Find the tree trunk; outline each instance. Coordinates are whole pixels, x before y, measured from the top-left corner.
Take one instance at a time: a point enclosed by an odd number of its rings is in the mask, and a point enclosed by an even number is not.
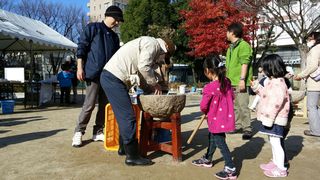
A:
[[[306,66],[306,63],[308,51],[309,50],[307,46],[305,45],[299,45],[298,48],[300,54],[301,60],[300,62],[301,66],[301,70],[304,70]]]
[[[301,71],[302,71],[306,68],[306,64],[308,51],[308,47],[306,45],[302,44],[303,45],[299,45],[298,48],[300,55],[301,58],[300,63]],[[301,80],[300,85],[300,86],[299,90],[304,91],[306,88],[306,82],[305,80]]]
[[[197,82],[196,77],[197,75],[195,71],[195,67],[193,64],[191,69],[192,69],[193,80],[193,84],[196,84]]]

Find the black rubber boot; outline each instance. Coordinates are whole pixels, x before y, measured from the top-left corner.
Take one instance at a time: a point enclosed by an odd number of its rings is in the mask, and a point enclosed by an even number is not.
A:
[[[152,165],[153,163],[151,160],[144,158],[139,155],[138,147],[138,143],[136,139],[128,144],[124,144],[126,155],[126,159],[125,161],[126,165],[133,166],[145,166]]]
[[[121,135],[119,135],[119,144],[118,155],[120,155],[121,156],[126,155],[123,142]]]

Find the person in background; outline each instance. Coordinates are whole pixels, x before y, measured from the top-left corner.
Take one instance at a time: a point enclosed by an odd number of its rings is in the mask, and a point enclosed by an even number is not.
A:
[[[320,91],[320,81],[315,78],[320,76],[320,39],[320,32],[313,32],[308,36],[307,43],[308,47],[310,48],[309,52],[307,56],[306,64],[306,68],[300,73],[294,77],[295,80],[299,80],[306,79],[307,83],[307,105],[309,125],[309,130],[305,130],[304,133],[307,136],[313,136],[320,137],[320,111],[319,107]],[[314,72],[316,74],[313,76]]]
[[[205,60],[203,65],[204,69],[204,73],[211,82],[204,87],[203,92],[203,96],[201,100],[200,107],[201,111],[207,116],[208,130],[209,130],[208,139],[209,144],[208,147],[207,152],[202,158],[192,161],[192,165],[207,167],[212,167],[213,165],[212,161],[213,155],[216,149],[219,148],[223,157],[225,161],[225,165],[223,170],[215,174],[216,177],[220,179],[236,179],[237,177],[236,169],[232,159],[230,151],[226,143],[226,132],[234,131],[235,127],[234,102],[234,96],[230,80],[225,76],[226,70],[224,65],[218,56],[213,57],[215,58]]]
[[[116,52],[105,66],[100,79],[101,85],[109,100],[117,121],[122,141],[119,143],[123,143],[124,151],[126,155],[125,164],[132,166],[136,165],[140,166],[147,165],[151,165],[152,161],[146,158],[140,156],[138,148],[138,142],[136,138],[136,117],[132,106],[130,97],[128,93],[129,89],[134,86],[139,86],[145,92],[152,92],[155,94],[162,94],[161,77],[157,76],[157,69],[163,65],[170,64],[170,58],[175,51],[175,46],[170,39],[162,38],[157,38],[146,36],[142,36],[126,43]]]
[[[252,103],[249,107],[250,110],[252,111],[256,111],[256,107],[259,102],[260,98],[260,96],[258,95],[256,95]],[[265,74],[263,72],[262,67],[259,67],[258,70],[258,76],[257,78],[259,79],[257,79],[260,83],[262,79],[265,79]]]
[[[250,82],[252,79],[252,49],[248,43],[242,39],[243,33],[243,25],[240,23],[233,23],[227,27],[227,38],[231,43],[227,51],[226,57],[227,77],[231,80],[231,84],[235,91],[235,102],[236,126],[236,130],[232,133],[238,133],[243,132],[242,139],[246,140],[251,138],[253,136],[252,132],[251,119],[251,113],[249,107],[249,96],[248,89],[249,91]]]
[[[105,122],[105,107],[108,102],[108,100],[100,85],[100,75],[104,66],[112,56],[120,47],[119,36],[111,29],[119,25],[119,23],[124,21],[122,10],[116,6],[111,6],[106,9],[105,18],[102,22],[88,24],[80,36],[77,51],[77,78],[81,81],[86,81],[86,96],[76,126],[72,142],[72,147],[80,147],[82,144],[82,137],[84,134],[92,113],[95,107],[96,100],[98,97],[98,110],[96,115],[95,124],[93,128],[93,135],[92,137],[93,141],[103,141],[104,137],[103,130]]]
[[[264,175],[271,177],[287,177],[287,169],[284,165],[285,155],[284,149],[282,147],[281,143],[281,139],[284,138],[285,128],[288,122],[288,114],[290,110],[290,99],[288,89],[284,79],[286,74],[286,70],[285,65],[283,61],[280,56],[275,54],[271,54],[263,58],[261,66],[262,66],[264,72],[268,79],[268,81],[265,86],[261,86],[258,81],[251,81],[252,90],[256,93],[261,97],[260,102],[258,106],[257,113],[257,120],[262,122],[262,124],[259,132],[268,135],[269,140],[272,148],[272,161],[266,164],[261,164],[260,167],[264,172]],[[271,168],[271,164],[273,165]]]
[[[71,104],[76,104],[77,100],[76,101],[77,97],[77,86],[79,81],[78,80],[76,74],[77,76],[77,66],[75,62],[72,58],[71,56],[67,56],[66,59],[65,64],[66,62],[66,64],[70,70],[70,71],[73,75],[72,82],[72,89],[73,95],[72,99]]]
[[[61,67],[62,71],[58,73],[57,78],[58,82],[59,80],[60,92],[60,103],[62,106],[64,102],[64,100],[66,104],[70,104],[70,95],[72,83],[72,78],[74,78],[74,74],[71,73],[69,69],[67,64],[62,64]]]

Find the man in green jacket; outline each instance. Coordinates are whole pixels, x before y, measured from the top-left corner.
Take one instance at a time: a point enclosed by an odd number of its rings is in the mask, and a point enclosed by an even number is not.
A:
[[[248,89],[250,85],[250,80],[252,80],[252,64],[251,60],[252,54],[252,49],[248,43],[242,39],[243,32],[242,28],[242,24],[238,23],[233,23],[228,26],[227,34],[227,38],[231,43],[227,51],[226,60],[227,73],[227,77],[231,80],[232,85],[235,90],[235,103],[234,107],[236,116],[236,128],[235,133],[243,132],[242,139],[250,139],[252,136],[252,132],[250,111],[248,107],[249,102],[249,98]]]

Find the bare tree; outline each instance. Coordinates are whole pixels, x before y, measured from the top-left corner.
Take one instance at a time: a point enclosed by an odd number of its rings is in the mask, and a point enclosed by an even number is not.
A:
[[[306,39],[309,34],[314,31],[320,29],[320,5],[319,0],[244,0],[246,1],[241,1],[251,8],[258,9],[260,14],[266,17],[267,21],[272,24],[280,27],[291,37],[300,53],[301,59],[301,68],[304,69],[305,65],[308,48],[306,44]]]
[[[17,5],[15,12],[24,16],[41,21],[50,27],[71,40],[76,41],[79,36],[80,32],[78,29],[82,25],[85,18],[85,13],[83,9],[79,6],[75,5],[64,6],[63,4],[56,2],[50,2],[42,0],[21,0]]]
[[[73,5],[72,5],[68,7],[65,7],[65,11],[62,15],[61,13],[61,22],[62,26],[61,33],[66,37],[75,42],[78,36],[77,26],[82,25],[82,21],[85,15],[83,11],[80,7]]]
[[[11,11],[12,10],[14,5],[12,1],[13,0],[1,0],[0,3],[0,9],[5,9],[3,10]]]
[[[88,22],[86,14],[84,12],[80,15],[79,16],[80,22],[76,24],[76,34],[79,35],[81,34]]]
[[[257,32],[253,35],[256,37],[252,38],[255,40],[256,44],[256,45],[253,49],[253,54],[254,62],[257,63],[258,63],[257,55],[259,54],[262,57],[264,57],[266,53],[275,51],[276,49],[274,42],[281,36],[284,31],[283,30],[277,34],[275,34],[274,27],[275,29],[275,25],[274,24],[264,23],[260,23],[259,26],[260,31],[258,34]]]
[[[53,2],[42,0],[21,0],[16,6],[15,12],[24,16],[37,20],[42,21],[42,22],[58,32],[72,41],[76,42],[85,25],[87,21],[86,19],[86,15],[84,11],[80,6],[76,5],[70,5],[66,6],[58,2]],[[49,61],[53,69],[53,74],[57,73],[59,69],[63,59],[63,52],[62,55],[59,51],[57,59],[50,53]]]
[[[39,8],[40,13],[41,15],[40,20],[47,25],[53,29],[58,31],[61,26],[60,17],[64,8],[62,4],[60,3],[53,3],[51,2],[45,3],[42,1],[40,1]]]
[[[298,50],[300,54],[300,64],[302,71],[306,65],[307,54],[309,49],[306,44],[306,39],[309,34],[314,31],[318,30],[320,27],[320,5],[319,0],[242,0],[241,4],[246,6],[259,12],[259,14],[266,18],[266,22],[279,27],[286,33],[290,36],[293,41],[295,46]],[[303,80],[300,85],[300,90],[305,90],[305,83]]]
[[[15,12],[24,16],[31,18],[31,19],[40,20],[41,18],[40,4],[42,4],[45,2],[42,0],[21,0],[18,4],[16,8]]]

